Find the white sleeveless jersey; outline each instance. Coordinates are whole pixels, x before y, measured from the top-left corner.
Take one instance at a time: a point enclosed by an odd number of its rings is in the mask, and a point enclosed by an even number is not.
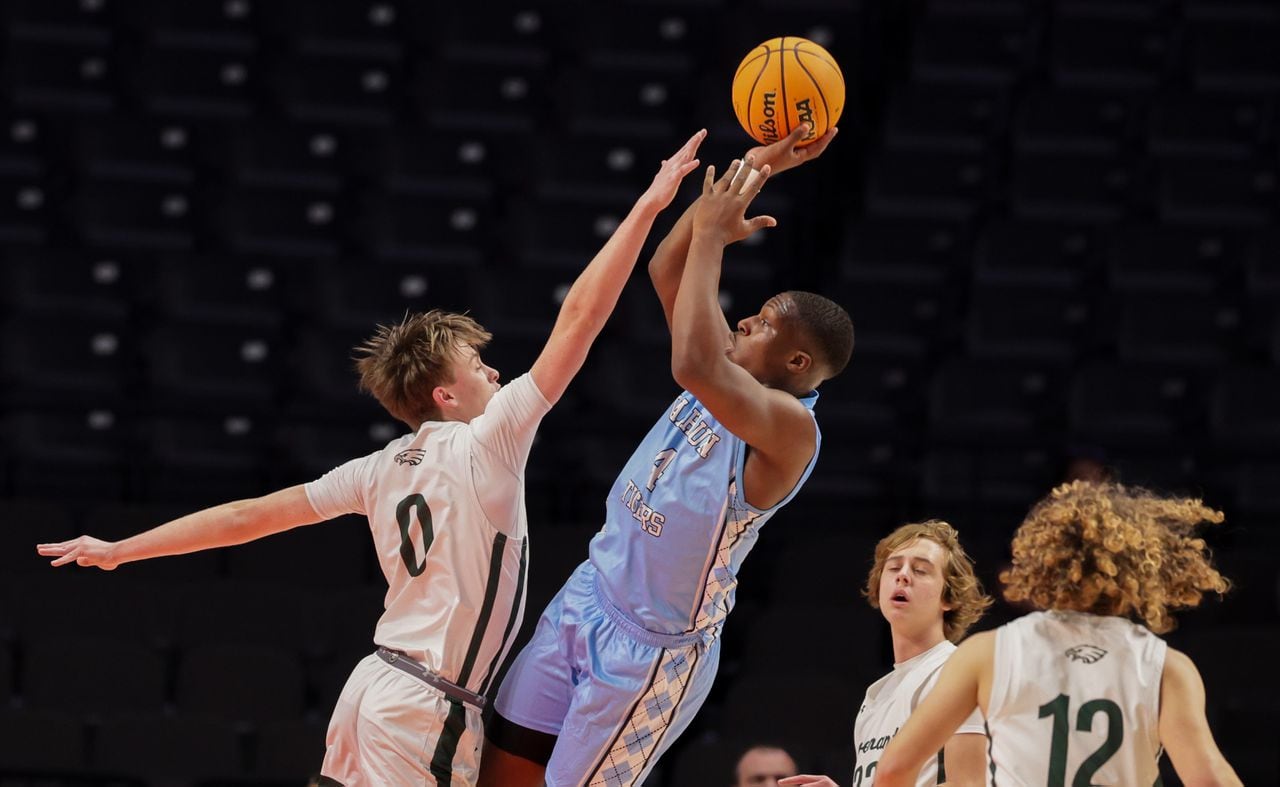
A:
[[[511,644],[523,614],[528,548],[523,472],[536,428],[551,407],[527,373],[498,391],[483,414],[467,423],[431,421],[374,453],[342,465],[304,488],[314,509],[324,519],[352,512],[367,515],[378,559],[388,584],[384,613],[377,624],[373,640],[378,645],[400,650],[446,679],[479,693],[485,693]]]
[[[1032,613],[997,629],[992,683],[987,715],[991,745],[990,785],[1089,785],[1125,787],[1149,787],[1157,782],[1160,750],[1158,731],[1160,688],[1167,647],[1165,642],[1145,628],[1123,618],[1057,611]]]
[[[878,680],[869,687],[856,718],[854,732],[856,765],[852,785],[856,787],[868,787],[874,784],[875,770],[883,750],[934,686],[946,661],[958,648],[946,639],[932,648],[906,661],[894,665],[894,671]],[[941,752],[922,767],[916,782],[919,787],[931,787],[945,781],[945,763]],[[985,729],[980,711],[976,711],[957,729],[956,734],[969,733],[984,735]]]

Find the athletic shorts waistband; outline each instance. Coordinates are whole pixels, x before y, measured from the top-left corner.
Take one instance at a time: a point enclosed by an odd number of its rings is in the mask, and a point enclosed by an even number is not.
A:
[[[380,646],[376,652],[378,657],[388,665],[405,673],[438,690],[449,699],[468,705],[481,712],[486,708],[487,700],[484,696],[471,691],[443,678],[412,659],[403,652]]]
[[[700,643],[704,644],[714,638],[713,632],[697,630],[676,634],[668,634],[650,631],[629,617],[609,598],[598,573],[593,569],[591,573],[595,596],[597,603],[609,619],[626,633],[629,637],[642,644],[665,649],[677,649]]]

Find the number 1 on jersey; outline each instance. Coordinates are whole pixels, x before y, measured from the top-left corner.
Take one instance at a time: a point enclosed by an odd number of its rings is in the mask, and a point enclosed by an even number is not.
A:
[[[670,448],[659,452],[655,457],[653,464],[654,468],[651,472],[647,485],[648,492],[653,492],[657,483],[675,457],[678,449]]]

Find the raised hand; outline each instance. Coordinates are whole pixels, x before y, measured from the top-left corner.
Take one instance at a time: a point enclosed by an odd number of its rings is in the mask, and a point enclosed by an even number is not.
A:
[[[648,201],[660,210],[668,206],[673,199],[683,179],[700,165],[696,155],[699,146],[708,133],[704,129],[697,132],[678,150],[670,158],[663,160],[659,171],[641,199]]]
[[[801,147],[799,143],[809,131],[809,124],[803,122],[786,137],[766,146],[758,146],[748,151],[747,157],[753,160],[755,167],[769,166],[774,174],[788,170],[821,156],[839,131],[834,126],[819,139],[808,145]]]
[[[749,157],[745,162],[738,160],[733,161],[722,178],[715,180],[715,166],[708,167],[704,181],[702,195],[698,201],[693,216],[693,235],[709,236],[726,245],[743,239],[763,228],[776,226],[777,220],[766,215],[745,219],[745,211],[771,174],[771,168],[767,165],[757,172],[752,166],[754,162]]]
[[[66,565],[73,562],[81,566],[90,567],[94,566],[109,571],[115,569],[120,563],[113,557],[115,542],[109,542],[87,536],[82,536],[68,541],[56,543],[37,544],[37,550],[40,555],[57,558],[50,563],[54,567]]]

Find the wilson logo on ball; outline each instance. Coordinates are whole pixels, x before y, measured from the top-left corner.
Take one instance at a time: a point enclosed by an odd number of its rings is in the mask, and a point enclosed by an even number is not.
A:
[[[789,134],[801,123],[810,123],[810,131],[799,144],[808,144],[823,136],[838,120],[843,110],[845,98],[845,86],[842,72],[832,56],[818,44],[800,37],[780,37],[768,40],[751,50],[739,65],[733,80],[732,94],[735,113],[741,125],[754,139],[763,144],[775,142]]]

